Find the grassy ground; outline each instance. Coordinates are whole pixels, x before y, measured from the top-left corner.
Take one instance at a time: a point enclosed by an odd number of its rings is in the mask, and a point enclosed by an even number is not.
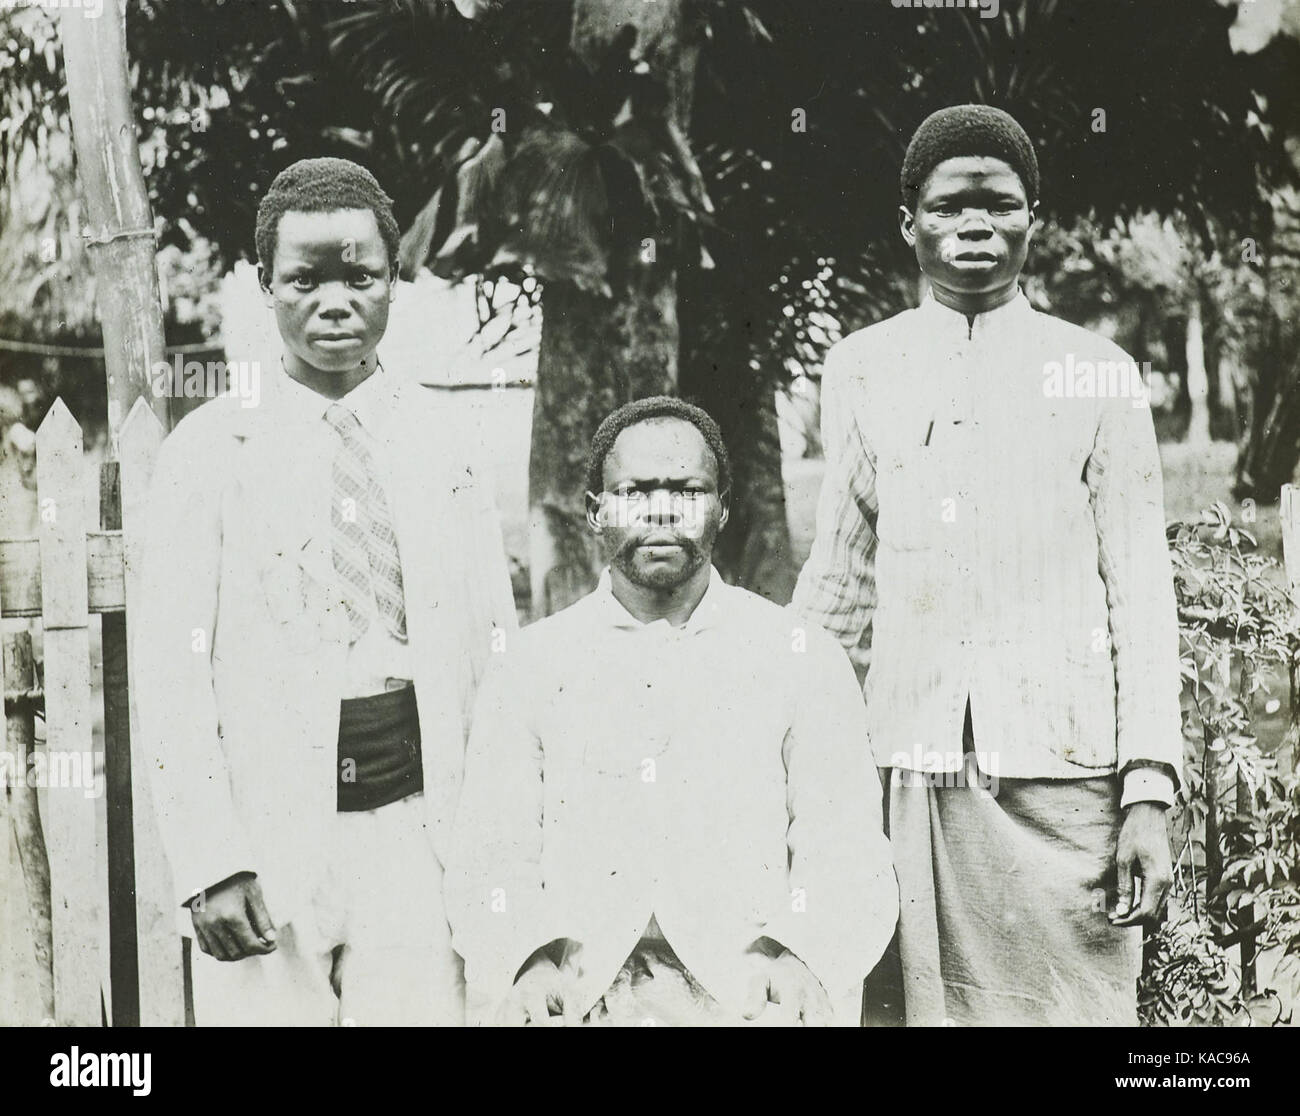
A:
[[[1236,458],[1236,448],[1232,443],[1216,442],[1206,446],[1195,447],[1178,443],[1162,445],[1160,451],[1164,471],[1166,516],[1170,520],[1194,519],[1200,510],[1221,499],[1229,508],[1238,522],[1243,522],[1243,513],[1248,517],[1253,514],[1256,520],[1243,523],[1258,539],[1260,553],[1282,560],[1281,531],[1277,504],[1245,509],[1230,496]]]

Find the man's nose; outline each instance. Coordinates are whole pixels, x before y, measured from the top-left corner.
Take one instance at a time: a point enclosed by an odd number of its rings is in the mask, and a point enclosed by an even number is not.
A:
[[[963,212],[958,228],[958,235],[971,239],[980,239],[991,237],[993,233],[992,225],[986,212],[982,210],[968,210]]]
[[[681,518],[681,501],[675,494],[663,489],[658,489],[650,493],[647,509],[647,520],[656,523],[675,523]]]
[[[323,289],[320,296],[319,312],[322,317],[334,319],[346,317],[352,313],[351,297],[346,288],[341,284],[330,284]]]

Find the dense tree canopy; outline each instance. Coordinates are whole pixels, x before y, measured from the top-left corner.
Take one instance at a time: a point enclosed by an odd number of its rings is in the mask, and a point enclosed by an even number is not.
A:
[[[609,254],[610,239],[644,232],[640,202],[665,203],[691,216],[721,286],[741,281],[755,328],[754,362],[782,369],[760,351],[771,344],[780,358],[814,358],[820,332],[808,336],[806,314],[828,303],[853,325],[906,296],[898,278],[911,272],[895,231],[896,173],[909,131],[933,108],[965,99],[999,103],[1023,122],[1042,152],[1045,214],[1060,221],[1086,214],[1180,213],[1203,232],[1213,217],[1228,236],[1258,235],[1269,219],[1268,192],[1295,174],[1282,145],[1300,120],[1294,85],[1300,50],[1287,36],[1250,55],[1233,53],[1227,33],[1236,11],[1213,0],[1153,0],[1145,4],[1003,3],[997,20],[958,10],[909,10],[857,0],[700,0],[687,33],[701,53],[689,144],[715,212],[704,212],[686,170],[673,175],[670,138],[655,132],[655,74],[635,73],[623,42],[598,74],[588,73],[569,47],[569,3],[500,0],[470,22],[448,1],[130,0],[127,19],[142,133],[155,157],[149,184],[172,241],[202,232],[228,257],[250,254],[255,200],[276,169],[299,156],[327,151],[360,157],[378,168],[407,226],[425,211],[417,240],[452,273],[492,266],[581,280]],[[19,9],[0,47],[0,156],[8,168],[17,144],[38,141],[62,120],[58,49],[42,12]],[[501,210],[479,246],[447,242],[457,227],[457,171],[475,159],[481,174],[461,174],[485,201],[487,180],[502,187]],[[560,175],[554,169],[590,147],[586,170]],[[540,212],[556,218],[538,230],[510,222]],[[544,122],[548,143],[515,143]],[[494,110],[505,112],[506,131],[493,133]]]

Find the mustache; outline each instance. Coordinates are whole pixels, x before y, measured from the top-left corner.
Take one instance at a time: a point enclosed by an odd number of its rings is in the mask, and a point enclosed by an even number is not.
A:
[[[663,534],[649,533],[644,535],[626,538],[621,541],[615,553],[615,557],[622,558],[631,557],[640,546],[647,544],[650,540],[654,540],[654,545],[678,545],[689,557],[698,557],[703,551],[698,541],[678,534]]]

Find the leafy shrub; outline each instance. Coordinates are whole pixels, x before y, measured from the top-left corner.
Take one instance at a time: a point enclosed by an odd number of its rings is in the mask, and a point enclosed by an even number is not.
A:
[[[1290,1022],[1290,1005],[1300,993],[1300,781],[1293,770],[1281,770],[1278,753],[1297,743],[1294,724],[1284,740],[1262,742],[1256,730],[1258,699],[1276,692],[1295,694],[1299,629],[1279,562],[1257,552],[1255,536],[1218,502],[1196,521],[1172,524],[1168,530],[1179,615],[1181,669],[1192,708],[1185,724],[1185,787],[1172,821],[1175,852],[1175,877],[1166,922],[1146,943],[1144,971],[1139,986],[1139,1013],[1144,1024]],[[1234,956],[1238,943],[1253,936],[1256,950],[1282,950],[1272,979],[1286,987],[1255,990]]]

